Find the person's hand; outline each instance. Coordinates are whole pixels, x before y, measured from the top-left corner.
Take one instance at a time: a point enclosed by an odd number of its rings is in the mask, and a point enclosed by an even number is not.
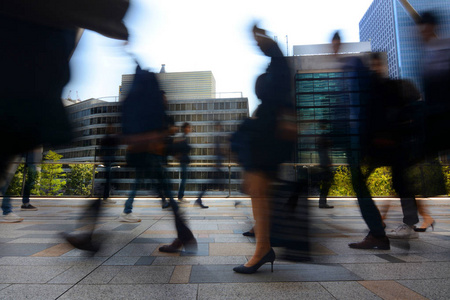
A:
[[[257,25],[254,25],[252,29],[253,35],[258,46],[262,51],[265,55],[270,56],[269,53],[270,49],[276,44],[266,33],[266,31],[262,29],[257,27]]]

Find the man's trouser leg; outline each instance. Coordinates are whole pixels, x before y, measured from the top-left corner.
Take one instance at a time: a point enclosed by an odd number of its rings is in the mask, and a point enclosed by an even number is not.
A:
[[[385,231],[382,224],[382,220],[381,215],[371,196],[369,191],[367,187],[365,178],[362,173],[360,164],[351,164],[350,167],[352,182],[353,187],[357,195],[357,198],[361,213],[364,220],[369,228],[371,234],[377,237],[381,236],[385,236]]]

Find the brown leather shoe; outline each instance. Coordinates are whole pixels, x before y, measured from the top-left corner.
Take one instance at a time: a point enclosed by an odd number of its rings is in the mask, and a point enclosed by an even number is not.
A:
[[[327,204],[319,204],[319,208],[323,208],[328,209],[334,208],[335,207]]]
[[[390,244],[389,240],[386,236],[380,237],[376,237],[372,235],[369,233],[363,240],[363,241],[356,243],[350,243],[349,246],[350,248],[359,249],[369,249],[386,250],[390,250]]]
[[[177,238],[171,243],[173,244],[161,246],[159,249],[160,252],[172,253],[179,252],[181,249],[183,245],[181,241]]]

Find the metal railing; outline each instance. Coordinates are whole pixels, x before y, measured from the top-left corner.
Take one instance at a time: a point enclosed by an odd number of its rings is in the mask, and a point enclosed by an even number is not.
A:
[[[208,195],[219,196],[237,196],[248,197],[237,188],[232,188],[239,186],[242,182],[242,176],[232,177],[237,172],[243,172],[239,164],[235,163],[222,163],[222,171],[228,175],[225,178],[215,183],[213,176],[205,178],[197,178],[193,179],[188,177],[187,184],[208,184],[215,185],[219,184],[225,187],[221,190],[207,193]],[[281,165],[284,167],[284,172],[281,172],[281,178],[287,181],[298,181],[300,176],[300,170],[303,170],[302,175],[307,182],[308,195],[316,197],[319,193],[319,183],[320,179],[317,178],[317,167],[320,165],[316,163],[285,163]],[[55,162],[51,161],[45,161],[34,165],[39,166],[53,164],[61,165],[65,175],[70,175],[70,165],[92,165],[90,189],[90,194],[76,195],[68,194],[63,190],[61,197],[73,196],[74,197],[98,197],[99,193],[95,192],[99,184],[104,183],[106,179],[96,175],[104,173],[105,162],[80,162],[63,160]],[[135,178],[131,174],[135,168],[128,167],[126,162],[114,162],[112,165],[112,184],[127,183],[134,182]],[[215,172],[216,163],[191,163],[188,170],[191,174],[197,172]],[[180,164],[176,162],[168,162],[166,170],[178,174],[170,179],[173,188],[181,179]],[[24,171],[20,179],[21,191],[19,196],[23,196],[27,172]],[[111,196],[128,196],[130,190],[116,190]],[[113,175],[117,172],[130,172],[130,176],[122,178],[118,178]],[[200,190],[190,190],[186,189],[186,196],[199,194]],[[331,164],[332,168],[336,168],[342,166],[348,166],[348,164],[342,163],[340,164]],[[17,161],[13,163],[25,165],[24,161]],[[441,164],[445,167],[449,164]],[[45,194],[45,198],[50,196]],[[17,175],[16,171],[16,180],[18,180]],[[175,194],[176,191],[172,189]],[[349,195],[343,197],[348,197]]]

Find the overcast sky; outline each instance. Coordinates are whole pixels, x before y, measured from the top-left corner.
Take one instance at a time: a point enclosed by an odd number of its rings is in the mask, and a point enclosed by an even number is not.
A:
[[[279,0],[275,1],[255,0],[233,0],[223,1],[201,0],[132,0],[125,22],[130,31],[130,44],[125,48],[122,43],[86,30],[71,60],[72,77],[62,96],[67,97],[71,89],[71,99],[77,99],[76,92],[81,100],[97,97],[117,96],[122,74],[134,73],[135,66],[134,61],[127,53],[133,53],[144,67],[156,72],[166,63],[166,72],[199,71],[212,71],[216,81],[216,92],[242,92],[244,97],[248,97],[251,109],[255,108],[258,103],[253,91],[255,78],[266,69],[268,60],[260,53],[250,35],[250,28],[256,21],[262,27],[270,31],[272,37],[277,35],[281,50],[292,56],[292,45],[319,44],[329,42],[334,31],[341,30],[343,42],[359,42],[359,22],[373,0]],[[286,34],[289,38],[286,46]]]

